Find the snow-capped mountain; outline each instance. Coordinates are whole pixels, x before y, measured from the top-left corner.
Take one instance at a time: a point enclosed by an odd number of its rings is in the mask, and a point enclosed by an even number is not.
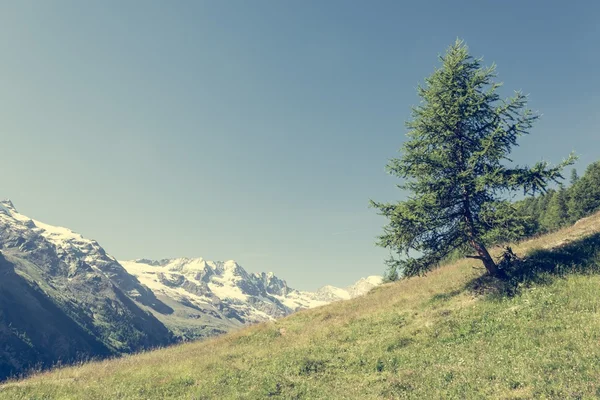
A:
[[[234,261],[209,261],[202,258],[179,258],[156,261],[144,259],[120,262],[129,273],[137,277],[141,283],[153,290],[159,298],[166,297],[183,304],[191,304],[198,308],[217,307],[228,310],[227,315],[232,316],[245,323],[250,323],[274,319],[298,310],[319,306],[334,301],[348,299],[364,294],[373,287],[381,283],[381,277],[372,276],[361,280],[346,289],[326,286],[315,292],[300,291],[289,287],[285,281],[270,273],[249,273]]]
[[[294,311],[323,305],[333,301],[349,299],[363,294],[381,282],[381,278],[374,276],[364,278],[347,288],[325,286],[315,292],[300,291],[289,287],[285,281],[270,273],[249,273],[234,261],[210,261],[199,258],[183,258],[156,260],[141,259],[130,261],[118,261],[110,255],[94,240],[90,240],[67,228],[49,225],[20,214],[10,200],[0,202],[0,250],[11,252],[18,248],[24,255],[37,261],[36,254],[45,248],[51,249],[53,254],[61,263],[51,263],[51,268],[60,268],[53,273],[53,279],[59,277],[66,278],[68,283],[79,277],[108,280],[144,309],[152,314],[168,326],[173,322],[174,307],[182,306],[206,314],[204,319],[195,314],[186,317],[207,323],[216,332],[229,330],[233,326],[269,320],[287,315]],[[179,315],[184,319],[187,315]]]
[[[95,240],[86,239],[81,235],[67,228],[49,225],[20,214],[10,200],[0,201],[0,250],[13,250],[17,248],[30,258],[34,258],[37,253],[46,248],[53,250],[52,255],[62,262],[60,265],[51,265],[57,268],[55,276],[64,276],[71,280],[79,276],[97,276],[103,279],[107,278],[130,297],[147,306],[155,308],[160,311],[169,312],[155,297],[152,291],[141,285],[138,280],[127,272],[114,257],[110,256]]]
[[[346,289],[350,297],[353,298],[364,294],[371,290],[374,287],[383,284],[383,276],[369,276],[365,278],[362,278]]]
[[[332,301],[347,299],[363,294],[381,282],[381,277],[367,277],[344,289],[327,285],[316,292],[299,291],[289,287],[286,282],[270,273],[249,273],[234,261],[208,261],[201,258],[181,258],[156,261],[141,259],[130,261],[118,261],[101,247],[99,243],[66,228],[49,225],[21,214],[9,200],[0,201],[0,343],[7,344],[0,349],[0,378],[23,371],[34,365],[50,365],[59,361],[67,363],[81,358],[104,357],[172,343],[178,339],[188,339],[216,335],[247,324],[279,318],[298,310],[323,305]]]

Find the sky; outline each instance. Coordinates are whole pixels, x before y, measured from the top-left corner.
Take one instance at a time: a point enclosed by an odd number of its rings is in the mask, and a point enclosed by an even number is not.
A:
[[[581,173],[589,163],[600,159],[600,3],[595,1],[294,1],[96,1],[0,1],[0,198],[10,198],[21,213],[44,222],[67,227],[97,241],[117,259],[195,257],[213,260],[237,260],[248,272],[272,271],[297,289],[312,290],[326,284],[346,286],[364,276],[382,274],[389,252],[374,245],[386,220],[368,207],[369,199],[398,202],[407,196],[394,186],[400,182],[384,171],[388,159],[399,156],[412,106],[419,103],[415,88],[439,65],[437,57],[458,37],[464,39],[475,57],[483,56],[485,65],[497,63],[498,80],[504,82],[503,96],[517,89],[529,94],[529,106],[543,115],[514,153],[515,162],[532,163],[543,159],[557,164],[573,150],[581,157],[576,166]]]

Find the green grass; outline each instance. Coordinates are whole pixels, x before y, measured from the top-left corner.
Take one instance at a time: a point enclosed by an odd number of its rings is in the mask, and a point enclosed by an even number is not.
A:
[[[425,399],[518,398],[583,399],[600,397],[600,255],[600,213],[573,227],[515,246],[516,252],[531,255],[511,271],[512,281],[501,282],[483,276],[476,263],[464,260],[441,268],[423,277],[380,286],[364,297],[298,313],[275,322],[255,326],[216,338],[113,360],[54,370],[0,386],[0,399],[388,399],[404,398]]]

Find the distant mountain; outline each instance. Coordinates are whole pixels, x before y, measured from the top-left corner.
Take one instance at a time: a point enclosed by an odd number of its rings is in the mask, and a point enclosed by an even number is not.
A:
[[[0,203],[0,379],[35,368],[46,367],[59,362],[67,363],[82,359],[99,358],[171,344],[179,340],[211,336],[248,324],[275,319],[299,310],[361,295],[382,281],[380,277],[365,278],[345,289],[326,286],[315,292],[303,292],[288,287],[285,281],[269,273],[249,273],[234,261],[221,262],[182,258],[156,261],[143,259],[120,262],[108,254],[98,243],[68,229],[49,225],[20,214],[9,200]]]
[[[120,264],[143,284],[151,289],[159,299],[174,309],[177,317],[155,313],[157,318],[179,335],[188,338],[206,334],[205,330],[214,331],[226,331],[233,327],[245,324],[266,321],[285,316],[292,312],[362,295],[381,282],[381,277],[372,276],[361,280],[346,289],[326,286],[315,292],[300,291],[289,287],[285,281],[270,273],[249,273],[234,261],[209,261],[202,258],[178,258],[174,259],[154,260],[141,259],[130,261],[120,261]],[[190,326],[190,320],[194,320],[195,329]]]

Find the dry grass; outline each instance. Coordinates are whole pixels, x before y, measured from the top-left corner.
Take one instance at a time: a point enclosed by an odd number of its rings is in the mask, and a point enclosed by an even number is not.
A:
[[[578,272],[537,284],[530,284],[514,296],[483,295],[468,289],[484,273],[473,260],[463,260],[434,271],[422,278],[412,278],[397,283],[382,285],[363,297],[301,312],[275,322],[255,326],[215,338],[126,357],[53,370],[0,386],[0,399],[247,399],[280,398],[293,399],[466,398],[594,398],[600,394],[600,302],[597,295],[600,279],[598,275]],[[536,249],[576,244],[582,237],[600,233],[600,213],[553,234],[516,244],[513,248],[521,255]],[[593,261],[598,254],[594,253],[587,257]]]

